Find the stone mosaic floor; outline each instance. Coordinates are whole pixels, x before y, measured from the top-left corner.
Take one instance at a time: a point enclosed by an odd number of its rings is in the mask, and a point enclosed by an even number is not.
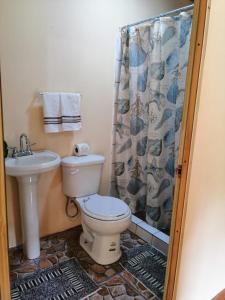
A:
[[[104,266],[95,263],[81,247],[79,244],[79,238],[81,231],[81,226],[43,238],[41,240],[41,253],[40,258],[31,260],[25,258],[21,247],[14,248],[9,250],[10,264],[10,272],[11,280],[18,278],[22,278],[34,272],[39,269],[44,269],[63,261],[67,260],[73,257],[77,258],[82,266],[93,280],[99,285],[100,289],[93,295],[84,300],[142,300],[146,299],[155,300],[159,300],[155,295],[144,286],[127,271],[122,268],[118,262],[110,265]],[[121,235],[121,245],[122,249],[137,247],[145,243],[145,242],[131,232],[127,231]]]

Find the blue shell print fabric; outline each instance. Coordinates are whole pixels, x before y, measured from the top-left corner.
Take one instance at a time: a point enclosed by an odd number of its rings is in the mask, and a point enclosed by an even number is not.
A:
[[[121,31],[117,46],[116,63],[114,116],[113,137],[113,156],[111,194],[122,199],[130,206],[133,213],[144,211],[146,215],[146,221],[157,228],[167,230],[170,226],[173,200],[175,168],[178,154],[180,130],[182,117],[186,75],[192,22],[192,12],[184,12],[174,17],[164,17],[156,19],[148,25],[129,28]]]

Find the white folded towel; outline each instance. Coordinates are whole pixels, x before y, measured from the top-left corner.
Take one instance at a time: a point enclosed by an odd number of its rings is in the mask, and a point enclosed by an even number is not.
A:
[[[44,128],[46,133],[55,132],[60,132],[62,128],[61,123],[61,107],[60,94],[58,93],[44,93],[43,96],[43,103],[44,123]]]
[[[80,94],[76,93],[62,93],[60,94],[61,98],[61,102],[62,122],[62,131],[76,131],[81,129],[81,125],[80,106]]]
[[[50,132],[73,131],[80,130],[81,126],[80,107],[80,94],[76,93],[43,93],[44,115],[44,124],[45,132],[50,133]]]

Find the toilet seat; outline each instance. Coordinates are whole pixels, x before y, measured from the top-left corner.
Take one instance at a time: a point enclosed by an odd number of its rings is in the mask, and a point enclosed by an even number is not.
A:
[[[125,203],[121,200],[120,199],[108,196],[101,196],[97,194],[85,197],[84,196],[81,206],[83,213],[89,216],[98,220],[107,221],[112,221],[121,220],[128,217],[130,214],[130,210],[127,204]]]

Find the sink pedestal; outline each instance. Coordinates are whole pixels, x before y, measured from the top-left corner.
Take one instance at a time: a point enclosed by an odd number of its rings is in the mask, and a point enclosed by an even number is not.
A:
[[[21,217],[23,233],[24,247],[24,251],[29,259],[38,258],[40,255],[39,224],[37,198],[37,187],[39,175],[53,170],[57,168],[60,164],[61,159],[58,154],[50,151],[45,150],[43,151],[35,152],[34,151],[32,155],[28,155],[15,158],[5,158],[5,164],[6,174],[10,176],[16,177],[19,187],[19,193],[21,213]]]
[[[24,246],[24,251],[28,258],[32,259],[36,258],[40,256],[40,249],[39,226],[39,218],[38,214],[37,195],[37,186],[39,175],[35,174],[36,175],[25,176],[21,176],[17,177],[19,188],[19,193],[20,205],[21,215],[22,227]]]

